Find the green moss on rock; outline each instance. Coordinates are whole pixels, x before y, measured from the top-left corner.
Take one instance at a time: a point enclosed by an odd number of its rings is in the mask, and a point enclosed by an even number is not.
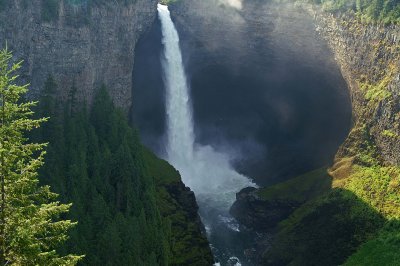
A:
[[[157,189],[157,202],[161,215],[169,221],[170,238],[169,240],[171,249],[169,260],[169,265],[196,265],[200,266],[213,264],[213,258],[205,233],[200,230],[203,226],[197,213],[198,207],[193,192],[188,188],[183,185],[178,171],[165,161],[156,157],[156,156],[145,148],[144,154],[149,167],[150,175],[154,177]]]

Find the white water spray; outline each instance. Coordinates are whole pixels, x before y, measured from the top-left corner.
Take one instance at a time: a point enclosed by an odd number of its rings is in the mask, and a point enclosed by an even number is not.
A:
[[[167,137],[168,142],[167,149],[167,159],[172,164],[180,171],[184,183],[190,187],[195,193],[201,207],[205,205],[226,213],[234,201],[236,192],[245,187],[250,186],[256,186],[247,178],[237,173],[231,166],[229,156],[216,151],[210,146],[205,146],[195,145],[191,104],[188,85],[182,61],[182,57],[179,45],[179,37],[176,29],[171,19],[169,10],[167,6],[159,4],[158,7],[159,16],[161,21],[164,50],[163,66],[166,89]]]

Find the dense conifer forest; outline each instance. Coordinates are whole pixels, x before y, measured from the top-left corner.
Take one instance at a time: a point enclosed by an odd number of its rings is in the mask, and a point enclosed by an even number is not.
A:
[[[157,208],[154,182],[148,173],[141,153],[142,149],[136,131],[130,128],[123,114],[114,107],[104,87],[99,90],[90,111],[76,103],[74,94],[76,89],[72,88],[66,105],[61,109],[54,99],[56,84],[50,77],[46,83],[37,113],[41,116],[51,117],[36,136],[40,140],[49,142],[45,165],[41,170],[40,175],[42,182],[49,185],[60,194],[63,202],[74,202],[69,218],[80,221],[78,226],[73,230],[65,250],[87,255],[81,265],[167,265],[168,257],[168,223],[162,219]]]
[[[67,102],[64,106],[55,100],[57,85],[51,76],[46,82],[36,114],[40,117],[50,117],[49,121],[34,134],[33,138],[49,143],[44,167],[40,170],[40,178],[43,183],[51,186],[61,197],[61,202],[74,202],[68,218],[80,222],[72,231],[66,246],[62,249],[62,253],[72,252],[78,254],[86,254],[80,265],[180,265],[189,261],[208,264],[212,259],[205,237],[201,237],[198,225],[188,218],[187,210],[182,209],[183,202],[177,202],[166,188],[180,182],[180,174],[164,161],[157,158],[141,145],[137,131],[130,126],[124,113],[114,106],[104,86],[99,89],[90,110],[83,104],[78,104],[75,98],[76,88],[71,88]],[[189,242],[191,238],[196,238],[196,243]],[[197,216],[196,209],[192,209],[193,214]]]

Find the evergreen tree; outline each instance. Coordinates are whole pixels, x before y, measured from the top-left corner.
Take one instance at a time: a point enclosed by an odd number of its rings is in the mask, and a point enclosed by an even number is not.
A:
[[[74,265],[83,257],[74,255],[59,255],[55,249],[67,239],[67,231],[76,224],[74,222],[60,219],[61,215],[68,212],[71,204],[60,204],[56,199],[58,195],[51,192],[49,186],[39,186],[37,170],[43,165],[44,151],[46,144],[31,143],[24,135],[48,119],[32,119],[33,112],[30,110],[37,104],[33,102],[22,102],[21,98],[27,91],[27,85],[21,86],[16,85],[16,71],[20,68],[21,63],[11,64],[12,54],[6,49],[0,52],[0,187],[0,265]]]
[[[72,220],[79,220],[79,225],[74,228],[66,246],[66,253],[83,253],[87,255],[79,265],[168,265],[169,243],[163,232],[165,223],[159,212],[156,200],[157,196],[153,177],[147,172],[138,133],[128,123],[123,113],[113,103],[104,86],[97,91],[90,110],[86,110],[74,104],[76,87],[71,88],[69,100],[65,103],[63,113],[54,108],[55,99],[53,91],[57,86],[50,76],[43,89],[38,113],[44,116],[52,116],[53,122],[46,132],[42,131],[39,140],[50,143],[45,165],[40,174],[41,182],[48,184],[61,193],[64,201],[74,203],[67,217]]]

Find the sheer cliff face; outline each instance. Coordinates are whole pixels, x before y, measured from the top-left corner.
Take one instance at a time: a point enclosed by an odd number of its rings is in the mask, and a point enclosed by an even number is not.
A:
[[[378,154],[384,164],[400,165],[400,159],[400,39],[400,27],[396,25],[385,26],[360,23],[356,18],[347,16],[337,17],[327,14],[314,7],[307,6],[307,10],[311,12],[315,19],[317,28],[327,40],[335,54],[336,59],[349,86],[352,99],[353,112],[355,123],[352,133],[339,152],[339,156],[351,156],[360,149],[354,150],[354,139],[362,139],[364,136],[358,136],[359,132],[366,132],[371,141],[376,145]]]
[[[22,77],[31,84],[30,93],[34,96],[38,94],[48,76],[52,75],[56,80],[59,86],[58,93],[61,99],[66,99],[71,88],[75,85],[77,89],[76,95],[78,100],[90,103],[92,99],[94,90],[103,84],[107,86],[116,104],[125,109],[130,108],[132,97],[132,72],[134,60],[134,49],[137,41],[143,32],[147,30],[155,19],[157,0],[138,0],[128,4],[113,2],[89,5],[87,1],[76,1],[60,0],[58,7],[54,10],[55,14],[47,23],[43,18],[44,9],[41,0],[26,1],[22,0],[15,0],[6,5],[0,13],[0,43],[2,47],[7,42],[9,48],[14,51],[16,58],[24,60]]]

